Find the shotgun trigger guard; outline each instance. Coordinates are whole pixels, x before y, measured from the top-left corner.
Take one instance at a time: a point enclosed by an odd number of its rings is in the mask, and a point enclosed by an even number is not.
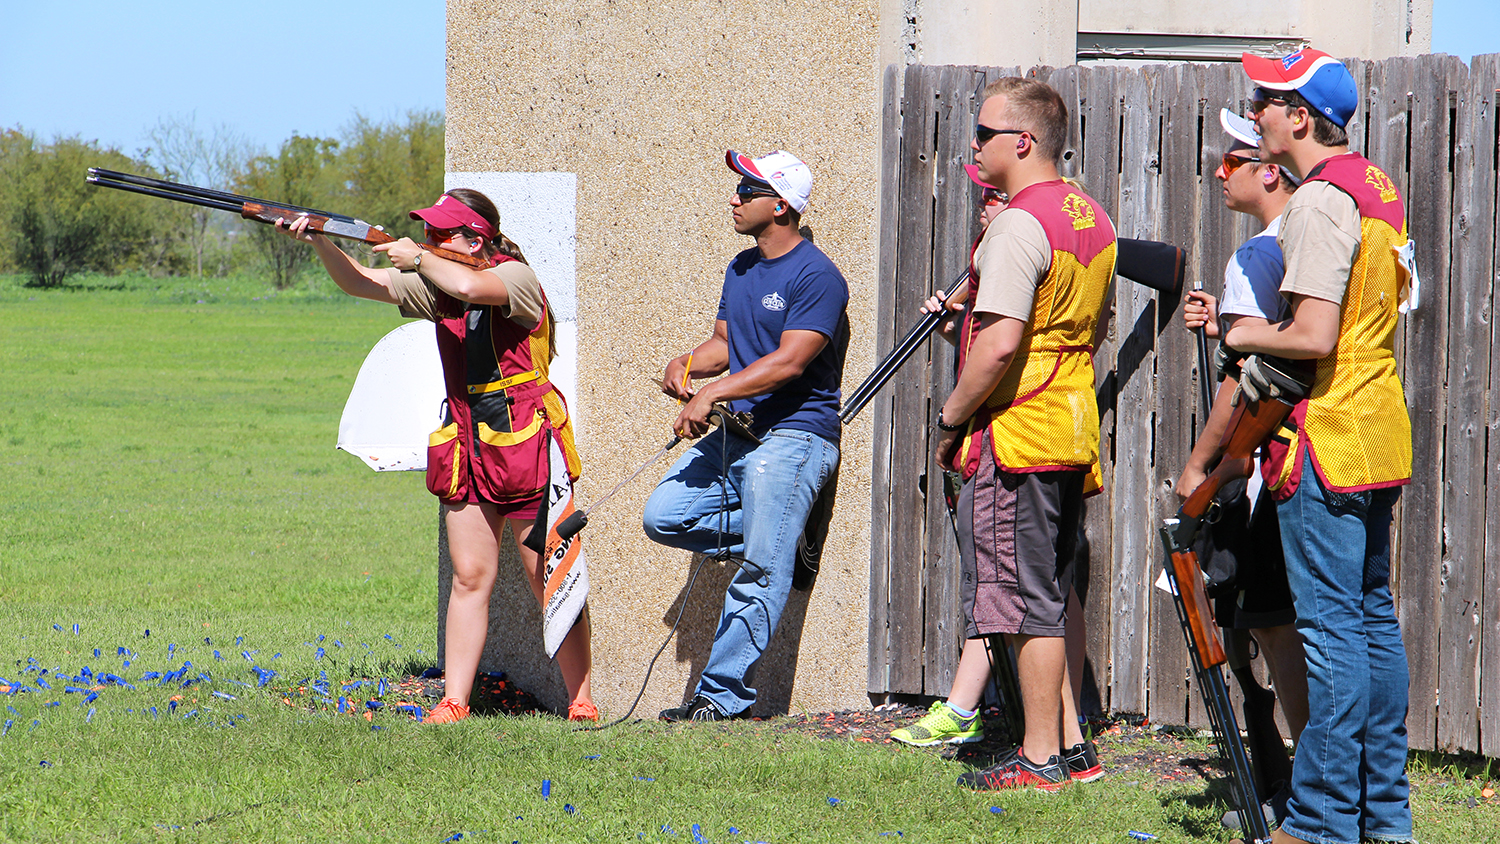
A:
[[[945,503],[951,515],[956,516],[958,503],[963,486],[963,480],[961,474],[944,468],[943,473]]]
[[[1218,497],[1215,497],[1208,506],[1201,520],[1201,524],[1213,525],[1219,522],[1223,513],[1223,509]]]

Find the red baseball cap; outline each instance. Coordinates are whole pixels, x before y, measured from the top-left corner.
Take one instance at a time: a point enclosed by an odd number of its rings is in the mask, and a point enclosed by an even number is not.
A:
[[[435,228],[448,229],[466,227],[488,240],[495,236],[495,228],[483,217],[454,197],[445,192],[433,206],[424,209],[409,211],[410,219],[421,220]]]

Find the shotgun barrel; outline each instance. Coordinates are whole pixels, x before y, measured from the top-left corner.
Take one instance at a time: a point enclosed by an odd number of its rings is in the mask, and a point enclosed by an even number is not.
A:
[[[236,205],[235,210],[247,203],[276,207],[296,212],[352,222],[356,220],[351,216],[257,198],[206,188],[99,168],[90,168],[88,182],[124,190],[134,190],[131,186],[151,189],[156,192],[136,191],[149,195],[197,204],[193,198],[230,202]],[[219,204],[206,207],[223,208]]]
[[[120,182],[91,172],[86,179],[89,184],[165,199],[237,213],[241,211],[243,203],[164,190],[131,182]]]
[[[911,356],[930,336],[945,316],[941,311],[923,315],[914,327],[898,342],[896,346],[845,401],[840,414],[840,422],[847,423],[857,416]],[[951,300],[968,281],[970,274],[966,269],[942,296],[944,302]]]

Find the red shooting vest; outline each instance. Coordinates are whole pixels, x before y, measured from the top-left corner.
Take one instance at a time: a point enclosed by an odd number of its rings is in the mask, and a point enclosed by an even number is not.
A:
[[[501,314],[499,307],[466,303],[435,289],[437,312],[445,317],[436,324],[437,339],[447,395],[444,425],[429,437],[427,487],[445,503],[484,501],[498,503],[529,500],[540,494],[548,484],[549,443],[555,435],[566,458],[570,477],[576,481],[582,470],[565,401],[548,379],[552,322],[548,313],[529,331]],[[500,255],[496,264],[515,259]]]
[[[1316,362],[1314,386],[1309,398],[1298,404],[1268,445],[1262,475],[1279,500],[1288,499],[1298,486],[1305,448],[1327,490],[1347,492],[1408,484],[1412,465],[1411,424],[1393,354],[1399,302],[1407,277],[1394,251],[1408,242],[1404,204],[1390,177],[1361,155],[1349,153],[1329,158],[1312,170],[1306,181],[1326,181],[1355,199],[1361,219],[1361,239],[1341,305],[1339,337],[1332,353]]]
[[[983,432],[989,430],[996,466],[1009,472],[1036,472],[1062,469],[1087,471],[1098,462],[1099,433],[1092,340],[1105,296],[1113,279],[1116,247],[1114,227],[1102,208],[1080,189],[1060,180],[1028,186],[1011,199],[1010,206],[1031,213],[1042,225],[1052,253],[1047,275],[1038,284],[1031,313],[1015,354],[1000,383],[968,423],[954,466],[968,479],[979,467]],[[967,314],[959,344],[959,374],[966,364],[978,318],[972,310]],[[969,302],[974,302],[981,279],[971,255]],[[1085,487],[1097,490],[1097,477]]]

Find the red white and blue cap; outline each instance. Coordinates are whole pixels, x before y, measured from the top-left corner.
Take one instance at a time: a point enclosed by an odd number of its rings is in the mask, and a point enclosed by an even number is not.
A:
[[[1250,80],[1260,87],[1275,91],[1296,91],[1326,117],[1342,128],[1346,126],[1358,107],[1358,91],[1353,77],[1340,61],[1321,51],[1309,47],[1280,58],[1269,58],[1242,53],[1242,65]]]
[[[760,158],[753,159],[729,149],[725,155],[726,164],[741,175],[767,183],[800,214],[804,212],[809,200],[812,183],[812,175],[809,167],[794,155],[780,150],[773,151]]]
[[[487,240],[493,239],[496,230],[482,216],[451,195],[444,193],[433,207],[409,211],[409,218],[417,220],[421,220],[435,228],[444,229],[452,229],[465,226]]]

